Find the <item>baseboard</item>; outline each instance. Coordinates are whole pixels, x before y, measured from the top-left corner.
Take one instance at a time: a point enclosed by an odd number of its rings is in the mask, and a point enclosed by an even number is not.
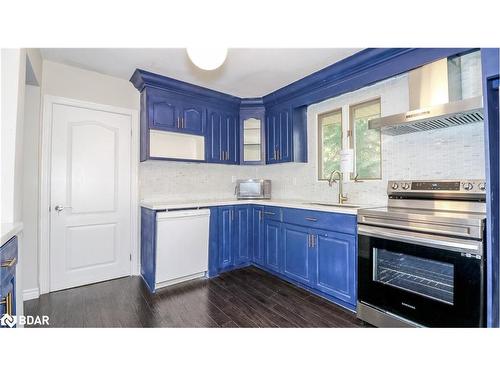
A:
[[[30,289],[27,289],[23,291],[23,301],[26,301],[39,298],[40,295],[39,288],[34,288]]]

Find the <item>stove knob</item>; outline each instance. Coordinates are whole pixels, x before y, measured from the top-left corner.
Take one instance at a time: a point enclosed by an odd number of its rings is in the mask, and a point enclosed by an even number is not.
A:
[[[397,190],[399,186],[398,183],[393,183],[391,187],[393,190]]]
[[[464,182],[463,184],[463,188],[467,191],[472,190],[473,188],[473,184],[469,182]]]
[[[485,184],[486,183],[482,182],[478,184],[479,189],[482,191],[484,191],[486,188]]]
[[[405,190],[409,189],[410,185],[407,183],[403,183],[402,186],[403,189]]]

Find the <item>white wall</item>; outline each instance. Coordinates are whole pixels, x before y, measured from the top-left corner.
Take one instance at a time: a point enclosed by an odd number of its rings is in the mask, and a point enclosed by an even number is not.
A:
[[[22,219],[24,228],[23,267],[25,271],[23,274],[23,290],[38,291],[38,231],[39,225],[38,221],[39,215],[39,185],[40,149],[40,132],[41,128],[40,115],[41,90],[39,86],[26,85],[25,98],[24,129],[24,152],[23,175],[23,200]]]
[[[43,77],[42,94],[57,96],[102,104],[115,106],[130,109],[140,109],[140,94],[129,81],[82,69],[45,60],[43,62]]]
[[[8,222],[21,221],[22,200],[21,196],[22,186],[22,156],[24,101],[24,95],[26,64],[26,51],[21,49],[2,49],[1,54],[1,143],[1,222]]]
[[[232,198],[234,189],[234,178],[267,178],[272,180],[273,198],[282,199],[295,199],[309,201],[332,201],[336,199],[337,186],[331,189],[326,181],[317,181],[317,114],[342,107],[344,119],[348,120],[349,112],[349,105],[380,97],[382,116],[408,111],[408,102],[407,75],[402,75],[368,87],[312,105],[308,109],[308,163],[290,163],[255,167],[152,161],[140,163],[140,197],[146,200],[174,200]],[[359,182],[361,183],[347,182],[344,187],[350,202],[366,204],[383,204],[386,200],[387,180],[392,179],[484,178],[485,174],[483,127],[482,123],[470,125],[398,136],[382,136],[382,180]]]

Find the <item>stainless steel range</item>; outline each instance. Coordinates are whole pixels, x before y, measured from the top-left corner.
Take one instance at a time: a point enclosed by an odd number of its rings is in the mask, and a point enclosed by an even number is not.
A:
[[[384,207],[358,210],[358,298],[357,313],[359,318],[380,327],[426,326],[431,327],[480,327],[485,325],[484,287],[485,263],[485,227],[486,213],[484,180],[445,180],[441,181],[390,181],[388,185],[388,204]]]

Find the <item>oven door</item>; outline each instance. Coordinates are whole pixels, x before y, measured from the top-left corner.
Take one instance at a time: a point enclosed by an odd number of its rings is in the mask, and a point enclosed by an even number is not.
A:
[[[358,226],[358,301],[396,315],[424,326],[433,327],[480,327],[484,325],[483,252],[481,241],[466,240],[406,231],[362,225]]]

